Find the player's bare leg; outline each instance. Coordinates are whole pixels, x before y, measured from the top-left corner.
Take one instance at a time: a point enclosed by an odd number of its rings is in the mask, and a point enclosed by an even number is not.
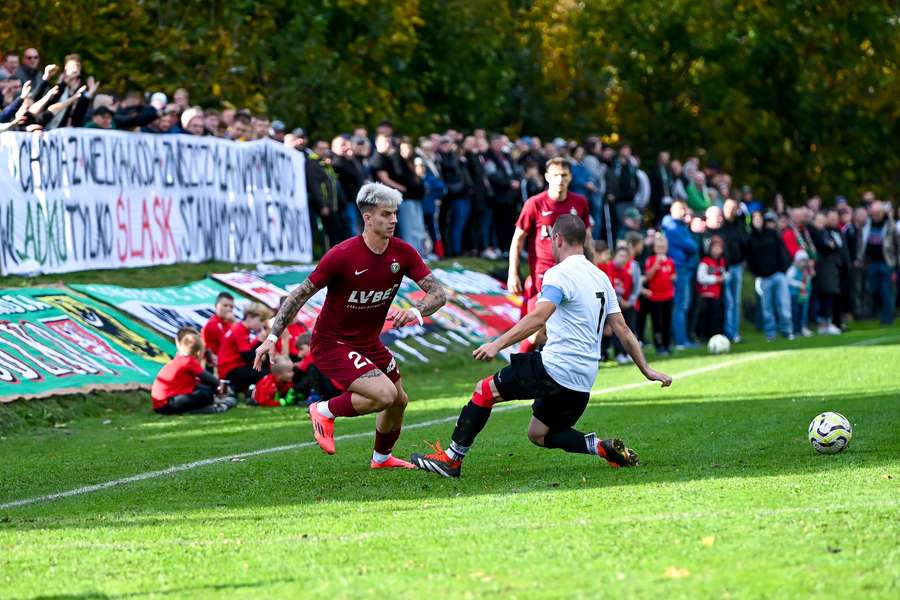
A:
[[[616,438],[599,439],[594,432],[586,434],[571,428],[553,431],[539,419],[532,417],[528,432],[528,437],[531,442],[538,446],[550,449],[558,448],[570,453],[591,454],[605,459],[608,464],[614,468],[636,466],[641,463],[633,450],[626,448],[621,440]]]
[[[383,413],[394,406],[398,401],[398,387],[379,369],[374,369],[365,373],[355,380],[344,393],[326,402],[322,402],[311,405],[310,412],[315,438],[322,450],[329,454],[335,454],[335,449],[333,433],[335,417],[353,417],[373,413]],[[400,432],[400,426],[407,399],[404,392],[399,420],[389,415],[387,422],[380,428],[376,423],[376,451],[381,455],[387,455],[387,459],[378,467],[387,466],[413,468],[410,464],[394,458],[389,454]],[[396,409],[389,414],[396,415]]]

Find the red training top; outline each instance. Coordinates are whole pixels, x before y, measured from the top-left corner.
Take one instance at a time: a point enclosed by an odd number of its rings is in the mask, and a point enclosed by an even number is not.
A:
[[[201,329],[201,337],[207,351],[217,356],[226,331],[230,328],[231,323],[223,320],[214,314]]]
[[[560,215],[573,214],[579,216],[584,222],[586,227],[590,227],[590,214],[587,198],[569,191],[563,201],[556,201],[550,198],[547,192],[543,192],[528,199],[524,204],[515,226],[521,229],[528,235],[528,260],[531,277],[531,289],[525,291],[529,297],[534,297],[541,290],[543,277],[546,271],[555,264],[552,252],[552,243],[550,239],[550,230]]]
[[[253,395],[253,399],[261,406],[281,406],[278,400],[278,396],[283,396],[289,392],[292,387],[292,381],[280,383],[275,380],[274,375],[270,373],[259,381],[256,385]]]
[[[632,294],[634,282],[631,270],[631,260],[624,267],[617,267],[613,261],[609,261],[598,266],[600,269],[607,274],[614,289],[615,289],[621,303],[623,299],[627,301]]]
[[[647,279],[647,287],[650,292],[649,300],[657,302],[661,302],[673,300],[675,288],[674,283],[675,269],[673,260],[667,256],[666,258],[661,261],[659,267],[652,277]],[[648,273],[653,266],[657,263],[659,259],[655,254],[646,259],[644,266],[644,273]]]
[[[217,356],[218,362],[218,372],[220,378],[226,378],[229,373],[236,368],[245,366],[249,366],[241,355],[244,352],[252,351],[259,342],[259,340],[251,341],[251,331],[241,322],[237,322],[232,325],[225,335],[222,342]]]
[[[180,395],[192,393],[196,387],[198,377],[203,371],[203,367],[195,357],[186,355],[178,355],[162,368],[155,379],[151,389],[152,408],[156,409],[166,404],[169,398]]]
[[[726,268],[726,262],[723,256],[717,259],[708,256],[701,259],[701,264],[705,265],[710,276],[720,277],[724,276]],[[723,284],[720,282],[713,284],[704,284],[698,283],[699,296],[702,298],[721,299],[722,295],[722,290]]]
[[[308,278],[317,288],[327,287],[327,295],[314,327],[311,346],[340,343],[356,348],[368,348],[380,346],[379,338],[390,306],[405,274],[417,283],[431,273],[413,246],[398,238],[392,236],[384,253],[378,255],[370,249],[360,235],[344,241],[330,249],[323,257]]]

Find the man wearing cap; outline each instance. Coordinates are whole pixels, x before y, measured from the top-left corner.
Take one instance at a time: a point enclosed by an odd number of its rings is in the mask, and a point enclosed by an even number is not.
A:
[[[107,106],[101,105],[94,109],[91,114],[91,120],[84,125],[85,128],[108,129],[116,129],[112,119],[113,113]]]
[[[201,136],[206,135],[206,131],[203,112],[197,107],[192,107],[184,111],[181,115],[181,126],[185,133],[192,135]]]
[[[268,137],[279,143],[283,143],[285,136],[286,131],[286,127],[283,121],[279,120],[274,120],[271,124],[268,131]]]

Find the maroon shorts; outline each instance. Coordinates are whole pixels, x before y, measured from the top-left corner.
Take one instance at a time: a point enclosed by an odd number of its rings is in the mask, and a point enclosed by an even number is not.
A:
[[[396,383],[401,377],[397,363],[390,351],[382,344],[364,349],[357,348],[339,343],[315,345],[311,348],[313,363],[323,374],[331,379],[345,390],[359,377],[375,369],[379,369],[388,376],[391,381]]]

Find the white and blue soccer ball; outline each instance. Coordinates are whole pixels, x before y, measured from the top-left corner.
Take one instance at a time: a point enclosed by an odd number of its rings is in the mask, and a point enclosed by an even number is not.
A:
[[[730,350],[730,342],[728,338],[721,334],[716,334],[711,337],[708,342],[708,350],[710,354],[716,355],[728,353]]]
[[[810,443],[817,452],[825,454],[834,454],[843,451],[850,443],[853,433],[851,424],[848,419],[839,413],[833,412],[824,412],[815,417],[810,424],[808,430],[808,435]]]

